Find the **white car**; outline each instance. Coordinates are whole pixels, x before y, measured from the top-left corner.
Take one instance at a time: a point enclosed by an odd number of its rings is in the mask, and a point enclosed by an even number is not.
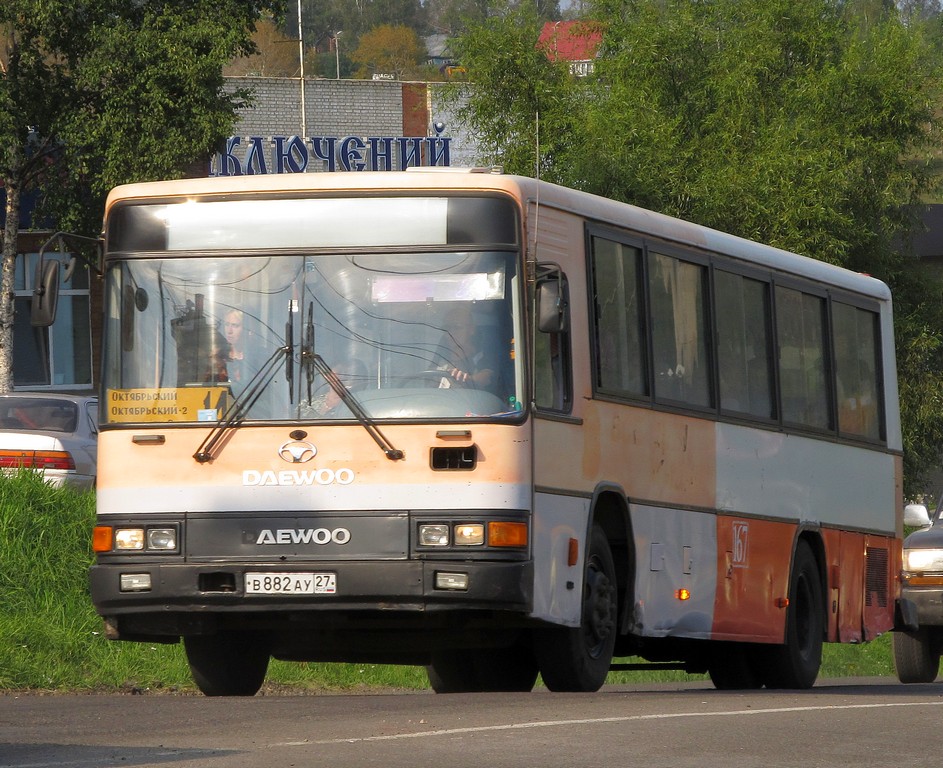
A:
[[[98,398],[92,395],[51,393],[14,392],[0,395],[0,470],[14,470],[21,467],[33,468],[42,473],[46,482],[56,486],[67,486],[79,489],[94,488],[97,472]]]

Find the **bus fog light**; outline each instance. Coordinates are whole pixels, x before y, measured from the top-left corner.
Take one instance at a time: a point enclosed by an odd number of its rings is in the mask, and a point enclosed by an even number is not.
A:
[[[449,546],[449,526],[446,524],[424,524],[419,526],[419,544],[422,546]]]
[[[137,528],[126,528],[122,529],[116,529],[114,533],[114,546],[116,550],[143,550],[145,542],[145,533],[143,529]]]
[[[454,544],[464,546],[475,546],[484,544],[484,525],[479,523],[457,524],[454,529]]]
[[[131,574],[120,574],[120,591],[125,592],[133,592],[150,591],[152,585],[150,573],[141,573],[135,574]]]
[[[435,572],[435,589],[450,590],[467,591],[468,587],[468,574],[464,573]]]
[[[177,537],[175,528],[154,528],[147,531],[147,548],[150,550],[175,550],[177,547]]]

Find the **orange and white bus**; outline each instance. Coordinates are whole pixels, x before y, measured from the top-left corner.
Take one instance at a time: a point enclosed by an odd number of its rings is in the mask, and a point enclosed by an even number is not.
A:
[[[550,690],[596,691],[611,670],[649,662],[708,673],[717,687],[809,687],[818,675],[823,642],[861,643],[893,628],[901,531],[901,441],[889,290],[877,279],[600,197],[500,172],[419,171],[251,176],[136,184],[113,190],[104,223],[104,330],[99,469],[91,596],[112,640],[183,642],[196,683],[208,695],[253,695],[263,683],[270,659],[425,664],[435,691],[530,690],[539,675]]]

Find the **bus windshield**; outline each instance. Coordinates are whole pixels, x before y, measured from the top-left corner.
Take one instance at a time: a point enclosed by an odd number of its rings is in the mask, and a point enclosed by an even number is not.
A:
[[[522,401],[522,374],[514,353],[518,282],[515,250],[494,250],[379,253],[360,248],[356,253],[243,255],[216,254],[167,258],[165,253],[113,261],[106,275],[106,310],[104,388],[108,400],[107,423],[219,421],[237,401],[249,421],[341,420],[354,418],[346,399],[326,380],[325,371],[333,372],[371,420],[505,418],[517,415]]]

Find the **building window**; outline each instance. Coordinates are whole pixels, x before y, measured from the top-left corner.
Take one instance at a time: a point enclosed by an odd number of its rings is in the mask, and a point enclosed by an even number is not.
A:
[[[30,322],[30,310],[38,257],[36,253],[17,255],[15,274],[15,305],[13,362],[14,386],[18,388],[87,388],[92,386],[92,364],[90,315],[89,267],[77,259],[71,274],[66,270],[71,254],[63,253],[45,254],[44,258],[58,259],[62,264],[57,316],[54,324],[47,328],[34,328]]]

